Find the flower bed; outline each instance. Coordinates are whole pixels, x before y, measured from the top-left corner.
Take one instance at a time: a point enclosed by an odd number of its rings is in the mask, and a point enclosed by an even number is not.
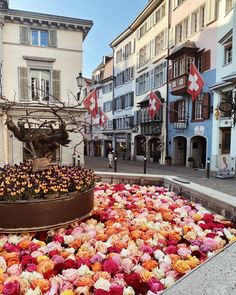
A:
[[[0,170],[0,231],[6,232],[38,231],[66,225],[78,219],[84,218],[92,211],[94,203],[94,194],[93,190],[94,182],[94,172],[80,167],[73,167],[54,165],[49,169],[41,172],[33,173],[31,163],[21,164],[22,165],[7,166]]]
[[[95,207],[93,215],[82,222],[78,222],[66,228],[36,234],[0,235],[0,293],[13,295],[22,294],[30,295],[35,294],[54,294],[71,295],[75,294],[118,295],[146,294],[150,295],[161,294],[164,289],[174,284],[177,280],[224,247],[228,243],[236,240],[234,225],[220,216],[214,215],[199,205],[187,201],[160,187],[143,187],[136,185],[119,185],[97,184],[95,191]]]

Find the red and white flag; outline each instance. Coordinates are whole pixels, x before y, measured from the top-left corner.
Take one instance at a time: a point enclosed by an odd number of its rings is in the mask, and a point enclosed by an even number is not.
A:
[[[160,100],[157,95],[153,92],[151,91],[149,95],[149,114],[150,118],[154,118],[157,112],[161,107],[162,104]]]
[[[190,68],[188,83],[187,93],[188,92],[192,97],[193,102],[198,96],[200,94],[205,83],[195,65],[193,64],[195,63],[191,63]]]
[[[102,127],[104,127],[105,123],[107,122],[108,118],[104,112],[102,111],[100,112],[100,116],[99,125]]]
[[[98,108],[97,93],[95,88],[92,92],[90,92],[88,96],[84,99],[83,103],[85,108],[86,108],[93,118],[97,118],[96,117],[98,113]]]

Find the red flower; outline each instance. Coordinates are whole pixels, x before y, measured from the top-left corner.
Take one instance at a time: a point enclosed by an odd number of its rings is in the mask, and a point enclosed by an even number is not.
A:
[[[76,261],[75,261],[71,259],[68,259],[64,261],[63,265],[63,269],[72,269],[70,268],[76,269],[77,267]]]
[[[104,261],[102,266],[103,270],[111,274],[111,275],[115,274],[119,271],[120,267],[119,269],[119,264],[115,261],[112,259],[110,258]]]
[[[134,272],[126,276],[124,279],[128,286],[131,286],[134,290],[136,295],[137,294],[146,294],[147,290],[147,287],[145,283],[141,282],[139,274]]]
[[[14,282],[9,282],[5,284],[4,283],[3,294],[6,295],[19,295],[20,293],[20,285],[18,281],[12,281]]]
[[[56,249],[54,250],[53,250],[48,253],[50,258],[54,257],[53,256],[58,254],[60,252]]]
[[[150,279],[148,283],[149,290],[153,292],[154,293],[156,293],[160,291],[164,290],[164,285],[159,281],[155,278],[154,277]]]
[[[168,246],[164,251],[165,254],[176,254],[177,252],[177,246],[171,244],[171,245]]]
[[[43,274],[45,279],[49,280],[49,279],[55,275],[56,275],[55,271],[52,269],[48,271]]]
[[[86,258],[80,258],[76,260],[77,269],[78,267],[79,269],[81,265],[88,265],[86,266],[90,267],[90,259]]]
[[[28,268],[26,267],[31,267],[31,266],[36,264],[36,259],[30,255],[24,255],[21,260],[22,269],[25,270]]]
[[[117,285],[111,285],[110,290],[110,294],[115,295],[123,295],[123,290],[124,290],[123,286]]]
[[[62,243],[64,243],[64,238],[63,237],[59,235],[56,235],[53,237],[53,241],[57,242],[55,241]]]
[[[112,294],[108,291],[101,289],[95,289],[94,294],[95,295],[109,295]]]

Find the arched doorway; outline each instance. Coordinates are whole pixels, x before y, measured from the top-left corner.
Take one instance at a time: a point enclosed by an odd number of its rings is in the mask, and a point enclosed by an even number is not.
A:
[[[186,153],[187,141],[185,137],[181,136],[177,136],[176,138],[175,136],[173,143],[174,149],[174,153],[173,158],[174,156],[173,163],[173,164],[178,165],[186,165]]]
[[[191,151],[190,156],[194,159],[196,167],[201,168],[205,168],[206,166],[206,151],[207,145],[206,138],[201,136],[195,136],[191,138]]]
[[[153,162],[159,162],[159,160],[161,157],[161,153],[160,148],[161,142],[159,138],[151,138],[148,143],[149,152],[150,154],[150,158],[154,159],[153,160]]]
[[[145,156],[146,154],[146,137],[144,136],[136,136],[135,139],[135,152],[136,156]]]

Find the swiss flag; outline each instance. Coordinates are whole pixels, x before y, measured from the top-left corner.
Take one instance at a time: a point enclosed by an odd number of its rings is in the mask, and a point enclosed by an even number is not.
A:
[[[98,112],[98,108],[97,93],[95,88],[84,100],[83,103],[85,108],[86,108],[93,118],[96,118],[96,116]]]
[[[154,119],[155,115],[159,109],[160,109],[162,104],[160,100],[155,93],[151,91],[149,95],[149,114],[150,118]]]
[[[100,116],[99,125],[102,127],[104,127],[105,123],[107,122],[108,118],[104,112],[102,111],[100,112]]]
[[[205,83],[193,62],[192,64],[191,62],[190,69],[188,83],[188,87],[187,91],[192,97],[193,102],[198,96],[200,94],[203,87]]]

